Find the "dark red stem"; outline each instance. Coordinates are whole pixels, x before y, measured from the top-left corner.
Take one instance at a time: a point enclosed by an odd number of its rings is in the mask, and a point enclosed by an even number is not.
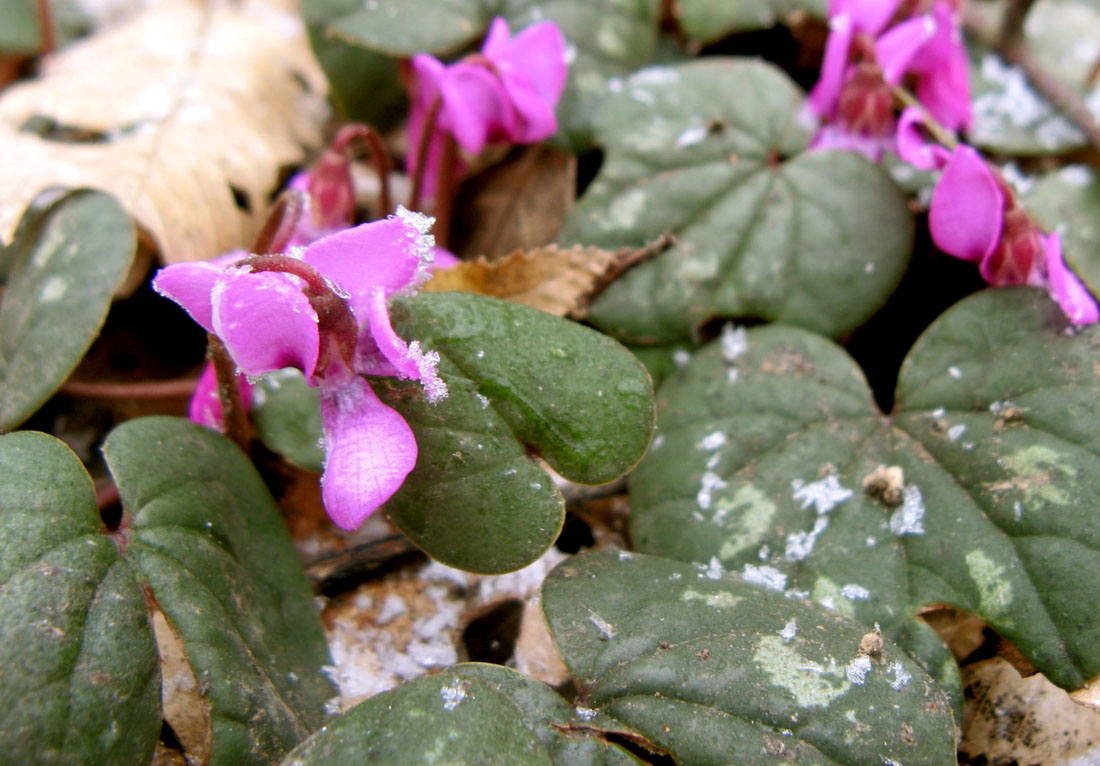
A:
[[[380,185],[379,198],[380,218],[393,212],[389,181],[389,176],[392,166],[389,154],[381,137],[372,126],[361,123],[352,123],[342,127],[335,137],[331,148],[335,151],[346,153],[351,142],[357,139],[365,141],[369,147]]]
[[[300,191],[293,189],[286,189],[277,197],[262,228],[255,238],[251,252],[261,254],[280,253],[285,250],[291,239],[305,210],[305,197]]]
[[[237,369],[224,344],[215,334],[208,334],[208,355],[214,367],[218,388],[218,395],[222,410],[227,435],[247,456],[251,454],[252,433],[240,389],[237,383]]]
[[[435,131],[441,107],[441,95],[437,94],[432,103],[425,120],[416,153],[417,163],[410,194],[408,208],[414,211],[419,211],[432,135]]]

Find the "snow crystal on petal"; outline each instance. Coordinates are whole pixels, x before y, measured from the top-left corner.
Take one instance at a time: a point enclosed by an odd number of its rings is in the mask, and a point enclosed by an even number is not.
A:
[[[436,403],[440,400],[447,397],[449,392],[446,384],[438,375],[436,369],[440,357],[437,351],[423,351],[418,340],[413,340],[408,345],[408,356],[417,366],[419,380],[431,403]]]
[[[432,266],[435,259],[434,251],[435,243],[435,236],[429,233],[435,222],[435,218],[422,213],[411,211],[402,206],[398,205],[395,215],[415,229],[415,245],[419,262],[412,285],[416,289],[430,278]]]

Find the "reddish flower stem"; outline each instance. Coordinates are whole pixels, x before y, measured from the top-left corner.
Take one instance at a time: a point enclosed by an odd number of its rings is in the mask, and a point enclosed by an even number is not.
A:
[[[58,392],[69,396],[109,400],[118,399],[125,400],[136,399],[147,400],[180,398],[189,396],[193,392],[198,379],[190,378],[159,381],[124,382],[100,382],[69,380],[62,385]]]
[[[371,155],[380,184],[379,199],[379,218],[388,215],[393,212],[389,181],[389,175],[392,168],[390,156],[381,137],[372,126],[361,123],[352,123],[341,128],[333,142],[332,149],[336,151],[346,153],[351,142],[356,139],[360,139],[366,142],[370,150]]]
[[[226,435],[247,455],[251,455],[252,432],[251,427],[236,378],[237,372],[236,366],[222,341],[215,334],[208,334],[208,355],[214,367],[218,388],[218,396],[222,409]]]
[[[448,134],[444,136],[441,154],[441,165],[436,185],[434,206],[432,212],[436,219],[434,230],[437,245],[442,248],[448,248],[454,199],[457,185],[455,170],[457,155],[457,145],[452,135]]]
[[[251,252],[260,254],[281,253],[286,249],[305,210],[305,197],[300,191],[293,189],[286,189],[276,199],[263,226],[254,241]]]
[[[441,108],[441,94],[436,94],[426,117],[419,143],[416,150],[417,163],[410,194],[408,208],[414,211],[419,211],[432,135],[436,129]]]

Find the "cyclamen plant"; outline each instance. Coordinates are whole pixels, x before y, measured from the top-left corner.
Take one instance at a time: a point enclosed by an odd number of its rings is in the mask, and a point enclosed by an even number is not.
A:
[[[397,216],[331,234],[290,255],[255,255],[240,260],[233,255],[214,262],[176,264],[163,269],[154,280],[154,289],[180,304],[205,330],[218,336],[243,374],[253,377],[287,367],[302,369],[311,385],[320,386],[326,457],[323,492],[326,510],[337,525],[354,530],[398,489],[416,462],[417,448],[414,434],[400,415],[380,401],[361,375],[385,375],[419,380],[431,402],[447,396],[447,388],[434,369],[439,356],[397,336],[390,324],[386,300],[399,291],[415,290],[428,276],[434,242],[428,233],[432,219],[400,209]]]

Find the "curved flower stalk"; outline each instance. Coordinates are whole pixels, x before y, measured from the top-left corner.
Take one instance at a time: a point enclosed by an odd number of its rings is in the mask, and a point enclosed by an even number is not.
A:
[[[430,195],[434,189],[444,157],[443,145],[448,134],[468,153],[477,154],[490,142],[535,143],[551,136],[557,129],[555,110],[566,81],[568,70],[565,39],[554,22],[541,22],[525,29],[513,38],[504,19],[497,16],[492,22],[480,52],[448,65],[427,54],[417,54],[411,61],[414,78],[409,126],[409,150],[406,166],[411,177],[421,172],[423,193]]]
[[[808,96],[806,109],[816,121],[822,121],[811,147],[819,149],[837,148],[860,153],[877,162],[884,150],[894,148],[895,121],[891,88],[900,85],[907,76],[915,78],[916,95],[937,121],[954,131],[970,125],[971,113],[966,56],[956,9],[946,0],[936,0],[930,10],[908,18],[887,29],[901,0],[831,0],[829,5],[830,27],[820,79]]]
[[[371,512],[395,492],[416,463],[417,447],[410,427],[398,413],[381,402],[361,375],[382,375],[419,380],[432,403],[448,395],[446,386],[436,373],[437,353],[423,351],[416,340],[406,344],[391,327],[386,300],[395,293],[415,289],[426,279],[433,256],[430,218],[400,209],[397,216],[333,233],[290,255],[254,255],[242,260],[175,264],[162,269],[153,281],[154,288],[186,309],[198,323],[221,339],[240,371],[251,378],[288,366],[303,370],[309,383],[320,388],[326,458],[323,485],[324,506],[336,524],[346,529],[357,529]]]
[[[1044,287],[1059,304],[1072,323],[1079,325],[1095,323],[1100,317],[1100,310],[1086,288],[1064,263],[1059,234],[1045,235],[1022,206],[1010,186],[972,147],[961,143],[952,150],[925,141],[920,131],[924,118],[920,111],[911,107],[901,114],[898,131],[898,149],[902,158],[921,170],[943,170],[933,193],[929,211],[929,227],[934,243],[943,251],[958,258],[978,263],[983,278],[993,286],[1024,284]]]

